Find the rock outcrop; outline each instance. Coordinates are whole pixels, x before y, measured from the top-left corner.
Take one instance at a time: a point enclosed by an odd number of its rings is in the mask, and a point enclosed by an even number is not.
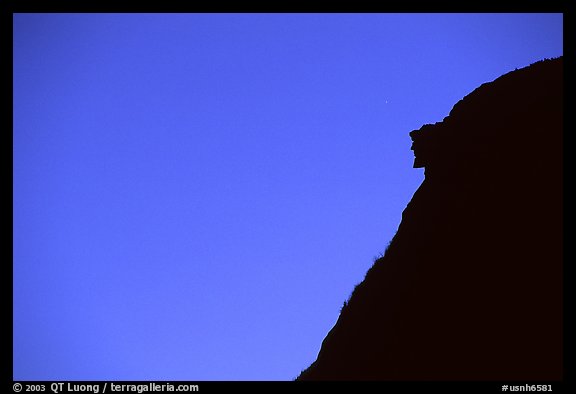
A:
[[[504,75],[492,82],[484,84],[458,102],[444,120],[411,132],[415,157],[414,167],[425,167],[425,179],[404,211],[400,226],[383,257],[377,260],[353,293],[335,325],[324,340],[316,361],[299,376],[298,380],[508,380],[529,381],[561,379],[563,375],[562,352],[562,264],[563,260],[562,199],[563,59],[543,60]]]

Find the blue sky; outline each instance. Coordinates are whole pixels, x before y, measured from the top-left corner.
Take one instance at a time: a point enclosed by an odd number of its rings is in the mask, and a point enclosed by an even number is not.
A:
[[[484,82],[541,59],[563,54],[562,14],[14,14],[13,212],[14,254],[14,380],[290,380],[315,359],[322,341],[337,319],[340,307],[396,232],[403,210],[423,178],[423,169],[412,169],[409,131],[443,119],[457,101]]]

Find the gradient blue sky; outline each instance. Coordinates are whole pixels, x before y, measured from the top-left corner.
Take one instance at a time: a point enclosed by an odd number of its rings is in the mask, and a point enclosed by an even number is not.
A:
[[[483,83],[543,58],[562,55],[562,14],[15,14],[14,19],[14,195],[14,355],[14,380],[292,380],[315,359],[322,341],[338,317],[340,307],[394,235],[403,210],[423,178],[423,169],[412,169],[409,132],[425,123],[441,121],[457,101]]]

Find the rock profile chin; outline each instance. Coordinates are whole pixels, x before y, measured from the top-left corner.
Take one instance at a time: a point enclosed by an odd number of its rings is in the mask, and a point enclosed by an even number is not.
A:
[[[561,57],[535,63],[525,68],[513,71],[481,86],[458,102],[442,122],[426,125],[410,133],[415,157],[414,167],[425,167],[425,179],[403,212],[401,223],[384,256],[376,260],[361,283],[357,285],[335,324],[324,340],[316,361],[299,375],[298,380],[468,380],[546,381],[563,379],[562,350],[562,274],[563,258],[562,203],[563,61]]]

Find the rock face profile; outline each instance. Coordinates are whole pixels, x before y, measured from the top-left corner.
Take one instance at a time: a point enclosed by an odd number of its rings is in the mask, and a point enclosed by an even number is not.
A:
[[[535,63],[525,68],[510,72],[489,83],[484,84],[458,102],[441,122],[425,125],[411,133],[415,158],[414,167],[425,167],[425,179],[403,212],[401,223],[384,256],[375,261],[342,310],[336,323],[324,340],[316,361],[299,375],[298,380],[475,380],[539,381],[558,380],[563,378],[562,347],[563,258],[562,203],[563,61],[561,57]]]

